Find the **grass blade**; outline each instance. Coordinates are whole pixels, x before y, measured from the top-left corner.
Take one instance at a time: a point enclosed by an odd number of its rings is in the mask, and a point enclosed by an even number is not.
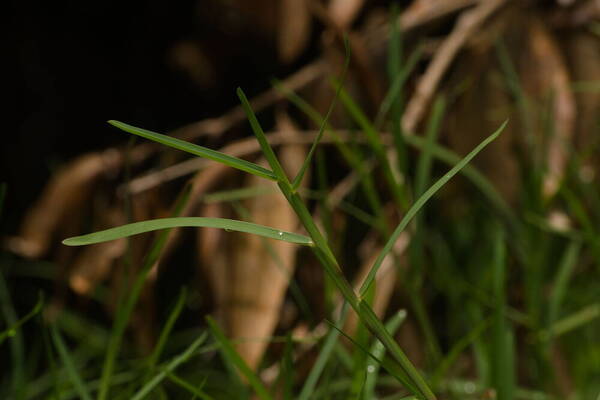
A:
[[[551,296],[549,300],[548,313],[548,321],[550,327],[558,318],[560,311],[560,307],[564,298],[570,278],[577,261],[581,245],[576,241],[572,241],[567,248],[561,261],[560,266],[555,278]]]
[[[327,334],[322,347],[320,350],[319,355],[312,368],[307,378],[297,399],[298,400],[307,400],[311,398],[315,390],[318,381],[334,349],[339,337],[340,331],[337,329],[331,329]],[[348,312],[348,303],[344,303],[340,315],[338,323],[341,327],[346,319]]]
[[[496,228],[493,256],[493,286],[492,290],[496,299],[495,313],[492,324],[492,376],[492,383],[496,389],[498,400],[512,400],[516,389],[515,380],[514,347],[514,341],[513,332],[505,316],[506,302],[506,290],[505,286],[506,278],[506,268],[504,240],[504,236],[500,227]]]
[[[592,321],[600,316],[600,303],[596,303],[587,306],[580,310],[556,322],[547,329],[540,332],[538,338],[542,341],[551,340],[549,339],[554,338],[576,329]]]
[[[51,336],[55,346],[68,374],[70,379],[74,386],[80,398],[84,400],[92,400],[92,398],[80,375],[62,338],[58,330],[55,325],[51,325],[50,328]]]
[[[369,144],[382,168],[382,172],[398,206],[402,209],[406,208],[407,202],[403,189],[394,176],[391,165],[386,153],[384,144],[375,128],[354,100],[350,97],[346,91],[342,89],[340,92],[340,100],[350,115],[360,127],[364,133]]]
[[[438,363],[441,358],[441,353],[438,339],[434,331],[432,323],[426,309],[421,291],[426,257],[424,249],[425,237],[425,216],[422,210],[419,215],[415,216],[416,225],[410,245],[410,272],[407,277],[407,288],[415,317],[424,336],[430,362],[433,366]],[[445,99],[441,96],[437,96],[432,108],[425,135],[425,146],[421,151],[417,163],[414,190],[414,196],[417,198],[423,194],[430,183],[433,160],[432,149],[438,137],[445,109]]]
[[[244,361],[236,351],[230,341],[226,337],[222,331],[211,317],[207,315],[206,319],[210,329],[217,342],[220,344],[220,348],[225,354],[227,359],[231,361],[236,367],[240,373],[244,376],[255,391],[259,398],[263,400],[270,400],[271,397],[266,388],[256,375]]]
[[[367,167],[368,163],[363,160],[359,152],[355,152],[345,143],[341,139],[328,123],[327,130],[331,135],[338,150],[350,168],[358,172],[362,190],[372,210],[377,217],[380,225],[380,231],[387,234],[387,227],[386,220],[383,214],[383,207],[372,175]],[[287,99],[312,120],[315,124],[319,125],[323,122],[323,118],[318,111],[307,102],[294,92],[286,88],[278,82],[274,82],[274,86],[285,95]]]
[[[367,364],[367,378],[365,384],[365,399],[375,399],[375,391],[380,364],[375,360],[378,359],[383,359],[385,355],[385,346],[377,339],[371,348],[371,353],[376,359],[371,359]],[[390,333],[393,336],[406,318],[407,314],[405,310],[401,310],[394,314],[386,324],[386,328]]]
[[[405,379],[399,379],[407,388],[424,399],[431,400],[435,400],[436,397],[426,383],[419,373],[404,353],[398,344],[391,335],[366,301],[362,300],[359,303],[358,312],[360,319],[368,326],[371,331],[382,343],[396,361],[399,367],[402,369],[403,375],[394,375],[398,378],[406,375]]]
[[[445,101],[443,97],[437,97],[433,105],[430,118],[428,122],[425,138],[424,148],[422,150],[418,161],[415,182],[415,196],[417,197],[422,195],[429,181],[431,172],[432,164],[433,148],[439,134],[441,122],[444,115],[445,107]]]
[[[292,243],[311,246],[313,242],[309,237],[295,233],[283,231],[257,224],[242,221],[220,218],[188,217],[175,217],[173,218],[166,218],[144,221],[128,224],[113,228],[63,240],[63,244],[70,246],[78,246],[104,242],[147,232],[178,227],[202,227],[219,228],[228,231],[233,231],[249,233],[273,239],[280,240]]]
[[[464,176],[470,180],[493,205],[500,213],[510,221],[511,225],[516,225],[516,218],[512,210],[493,185],[479,170],[474,167],[469,165],[465,165],[461,172]],[[430,149],[433,156],[439,160],[451,166],[458,164],[461,160],[461,157],[452,151],[438,144],[432,143]],[[428,146],[426,139],[415,135],[408,135],[403,139],[410,145],[422,151]]]
[[[169,373],[168,376],[169,380],[193,394],[197,397],[203,400],[214,400],[213,397],[203,392],[201,389],[204,386],[206,379],[201,383],[199,387],[195,387],[194,385],[172,373]]]
[[[11,376],[11,387],[10,391],[15,399],[23,399],[27,389],[25,373],[25,350],[23,336],[20,330],[16,330],[9,343],[10,348]],[[3,275],[0,269],[0,308],[7,326],[12,326],[18,323],[17,315],[12,301],[7,283]]]
[[[420,60],[423,53],[423,45],[418,45],[416,49],[411,54],[404,65],[404,68],[395,77],[390,88],[381,104],[375,120],[375,125],[378,129],[382,126],[385,118],[392,108],[400,94],[404,85],[404,84],[416,66],[418,61]]]
[[[183,287],[177,300],[160,334],[159,338],[155,347],[152,353],[148,359],[148,366],[151,370],[156,365],[159,359],[163,349],[175,323],[181,312],[187,298],[187,291],[185,287]]]
[[[436,368],[432,378],[432,385],[434,388],[438,386],[441,380],[449,369],[459,357],[461,353],[465,350],[488,329],[491,323],[491,319],[485,319],[479,323],[465,336],[459,340],[452,346],[447,354]]]
[[[167,366],[146,383],[143,387],[138,390],[135,395],[131,397],[131,400],[140,400],[146,397],[160,382],[166,378],[169,373],[173,371],[195,354],[194,353],[206,340],[208,336],[207,332],[204,332],[201,336],[196,339],[186,350],[167,364]]]
[[[245,94],[241,88],[237,88],[237,94],[242,104],[242,106],[246,114],[252,129],[261,147],[263,154],[273,171],[274,175],[274,180],[281,182],[286,182],[289,186],[289,181],[284,171],[267,139],[265,134],[256,117]]]
[[[288,332],[282,357],[280,363],[280,370],[277,381],[282,387],[282,399],[289,400],[293,398],[294,367],[293,352],[293,340],[290,332]]]
[[[345,333],[342,329],[334,325],[327,321],[332,327],[341,334],[359,350],[367,356],[377,364],[383,366],[391,375],[404,384],[406,388],[413,392],[418,393],[419,390],[413,384],[407,376],[401,371],[399,371],[395,364],[393,364],[386,360],[385,359],[376,357],[371,351],[359,343],[355,340],[349,335]]]
[[[167,241],[170,230],[163,230],[157,236],[136,277],[130,290],[122,300],[119,307],[112,329],[107,348],[101,376],[98,396],[98,400],[104,400],[108,397],[111,385],[111,381],[115,366],[115,362],[121,346],[122,338],[132,313],[140,296],[151,268],[159,259],[162,251]],[[173,208],[172,215],[179,215],[189,198],[189,190],[185,187],[176,202]]]
[[[277,176],[273,172],[258,165],[208,148],[165,135],[137,127],[119,121],[111,120],[108,123],[122,130],[173,148],[187,152],[194,155],[212,160],[249,173],[258,176],[271,180],[277,180]]]
[[[345,38],[344,43],[346,54],[345,61],[342,74],[336,90],[335,95],[322,121],[317,135],[300,169],[292,183],[293,190],[297,190],[300,185],[308,167],[310,164],[314,153],[321,140],[326,128],[328,125],[328,121],[335,106],[345,79],[350,61],[350,49],[347,38]]]
[[[43,292],[38,293],[38,300],[37,302],[30,312],[8,328],[1,332],[0,333],[0,345],[9,337],[15,336],[17,330],[24,324],[36,315],[42,310],[44,303],[44,299]]]
[[[377,272],[383,261],[392,249],[394,244],[408,224],[426,202],[444,185],[477,155],[482,150],[490,143],[498,137],[509,121],[505,121],[496,132],[492,134],[482,142],[447,173],[428,189],[414,204],[405,215],[396,229],[391,236],[379,255],[359,291],[361,297],[365,295],[370,286],[374,280]]]

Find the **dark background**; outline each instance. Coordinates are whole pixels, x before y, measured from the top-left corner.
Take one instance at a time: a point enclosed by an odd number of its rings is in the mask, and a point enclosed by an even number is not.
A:
[[[128,138],[105,122],[109,119],[117,119],[160,132],[164,132],[210,116],[218,116],[237,103],[235,88],[241,85],[250,96],[269,86],[269,79],[292,71],[311,57],[310,50],[293,65],[283,66],[277,63],[273,40],[265,24],[255,23],[252,15],[244,14],[244,10],[227,6],[226,2],[185,0],[173,2],[158,1],[48,2],[13,1],[8,15],[9,70],[6,76],[11,92],[7,108],[9,123],[4,133],[5,141],[1,153],[0,181],[9,184],[5,212],[2,224],[4,233],[14,233],[23,214],[39,194],[47,180],[61,164],[82,153],[125,143]],[[173,48],[182,42],[201,50],[207,70],[200,82],[172,61]]]

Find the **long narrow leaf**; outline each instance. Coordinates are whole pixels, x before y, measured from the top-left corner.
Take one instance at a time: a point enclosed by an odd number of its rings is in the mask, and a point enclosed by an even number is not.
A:
[[[2,344],[6,338],[10,337],[15,335],[17,330],[24,324],[36,315],[42,310],[44,303],[44,299],[43,292],[40,292],[38,296],[38,302],[34,306],[30,312],[6,329],[0,333],[0,344]]]
[[[312,245],[312,240],[304,235],[283,231],[257,224],[241,221],[219,218],[189,217],[176,217],[174,218],[165,218],[138,222],[67,239],[63,240],[63,244],[71,246],[78,246],[104,242],[147,232],[164,229],[179,227],[205,227],[225,229],[227,231],[235,231],[249,233],[273,239],[280,240],[292,243],[306,245]]]
[[[167,375],[173,371],[190,358],[194,353],[206,340],[208,336],[207,332],[204,332],[201,336],[196,339],[185,351],[168,363],[166,367],[158,373],[141,388],[136,393],[130,400],[140,400],[146,397],[152,390],[154,388],[167,377]]]
[[[180,292],[180,294],[162,329],[158,340],[151,355],[148,359],[148,367],[153,368],[159,360],[160,356],[175,323],[184,307],[187,296],[187,289],[183,287]]]
[[[198,388],[189,382],[181,378],[173,373],[169,373],[168,376],[169,380],[181,387],[187,390],[195,396],[203,400],[214,400],[214,398],[206,393],[204,393],[201,389],[204,385],[206,381],[206,377],[203,381]]]
[[[493,286],[492,291],[495,297],[495,311],[492,324],[491,340],[492,344],[491,351],[492,359],[492,383],[496,390],[498,400],[510,400],[514,399],[515,387],[514,342],[514,335],[510,324],[506,319],[505,315],[506,301],[506,261],[504,241],[504,235],[501,229],[497,226],[495,236],[493,258]]]
[[[237,88],[237,94],[242,104],[242,106],[246,114],[252,129],[261,147],[263,154],[273,171],[274,179],[280,182],[285,182],[290,183],[284,171],[268,141],[264,132],[257,119],[245,94],[241,88]]]
[[[69,376],[69,377],[81,399],[86,400],[92,400],[92,398],[80,375],[64,342],[56,326],[52,325],[50,328],[51,336],[55,346]]]
[[[255,391],[259,398],[263,400],[270,400],[271,397],[264,385],[236,351],[231,343],[224,334],[213,319],[208,315],[206,319],[212,333],[216,340],[220,345],[221,350],[224,352],[229,360],[234,363],[239,372],[244,376]]]
[[[571,275],[577,262],[579,251],[581,246],[579,242],[575,241],[572,241],[567,248],[563,256],[553,284],[552,294],[549,301],[548,312],[548,322],[550,326],[552,324],[557,320],[560,313],[560,308],[564,299]]]
[[[384,359],[385,353],[385,346],[378,340],[375,341],[371,348],[371,352],[375,359],[368,360],[367,367],[367,376],[365,384],[365,399],[371,399],[375,398],[375,391],[377,380],[380,364],[376,360],[380,360]],[[392,316],[385,326],[392,336],[395,334],[397,330],[406,318],[407,314],[405,310],[400,310]]]
[[[307,378],[297,399],[300,400],[306,400],[310,399],[314,392],[318,381],[334,349],[339,337],[340,332],[339,329],[330,329],[326,336],[317,358]],[[338,323],[341,327],[344,323],[348,313],[348,303],[344,303]]]
[[[132,286],[120,303],[120,305],[111,332],[104,360],[100,382],[98,400],[103,400],[108,399],[116,360],[121,346],[121,342],[132,313],[139,299],[149,273],[152,267],[159,259],[162,251],[167,241],[169,230],[164,230],[160,232],[152,245],[148,254],[145,258],[143,264],[134,281]],[[186,187],[180,194],[173,208],[172,215],[176,216],[180,214],[182,210],[189,198],[189,190]]]
[[[383,143],[379,134],[376,129],[365,114],[354,100],[350,96],[343,88],[340,92],[340,99],[345,108],[350,115],[360,127],[364,133],[368,143],[380,163],[384,177],[388,185],[394,196],[397,205],[402,209],[406,208],[407,203],[403,189],[395,177]]]
[[[357,311],[362,322],[367,324],[372,333],[379,339],[395,360],[406,376],[407,380],[400,380],[407,388],[424,399],[429,400],[435,400],[436,397],[425,381],[407,357],[398,344],[390,334],[384,325],[366,301],[360,300]]]
[[[198,145],[165,135],[137,127],[119,121],[111,120],[108,123],[122,130],[168,146],[176,149],[181,150],[200,157],[206,158],[261,177],[272,180],[277,180],[276,176],[272,171],[253,163],[204,147]]]
[[[319,131],[300,169],[292,183],[292,187],[295,191],[299,187],[311,161],[314,153],[324,134],[325,130],[328,125],[328,121],[338,98],[342,87],[345,80],[350,60],[350,49],[347,38],[345,38],[344,43],[346,52],[346,56],[342,74],[338,84],[338,88],[336,89],[334,97],[324,118],[320,125]]]
[[[408,224],[426,202],[444,185],[477,155],[482,150],[490,143],[497,138],[505,127],[508,121],[505,121],[496,132],[491,135],[482,142],[456,165],[425,192],[414,204],[408,211],[384,247],[379,255],[360,289],[360,297],[364,296],[375,278],[375,276],[383,261],[392,249],[395,243]]]

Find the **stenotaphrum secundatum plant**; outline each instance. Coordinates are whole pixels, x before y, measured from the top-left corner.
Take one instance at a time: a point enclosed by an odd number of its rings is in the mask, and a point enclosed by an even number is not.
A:
[[[298,174],[292,180],[287,176],[257,119],[243,91],[238,88],[237,93],[264,156],[268,162],[269,169],[248,161],[168,136],[132,126],[118,121],[108,121],[112,125],[127,132],[197,156],[206,158],[275,182],[305,228],[307,235],[283,231],[275,228],[242,221],[221,218],[181,217],[165,218],[133,223],[122,226],[64,240],[64,245],[77,246],[103,242],[151,231],[180,227],[208,227],[248,233],[310,247],[326,272],[347,303],[356,313],[361,323],[380,341],[391,356],[390,360],[376,360],[393,376],[397,379],[418,399],[432,400],[436,398],[426,381],[409,360],[382,322],[375,314],[366,297],[372,287],[377,271],[403,231],[422,206],[448,181],[464,167],[485,147],[495,139],[505,127],[506,121],[500,128],[481,143],[421,195],[407,211],[381,251],[362,286],[357,294],[344,275],[340,266],[325,237],[316,224],[298,190],[325,128],[326,118]],[[150,266],[159,255],[150,254],[123,307],[119,310],[108,347],[100,383],[99,399],[107,398],[121,339],[131,312],[135,305]],[[269,392],[251,371],[239,368],[260,398],[271,398]],[[222,334],[212,320],[208,318],[209,326],[219,342]],[[159,252],[160,246],[154,246],[153,253]]]

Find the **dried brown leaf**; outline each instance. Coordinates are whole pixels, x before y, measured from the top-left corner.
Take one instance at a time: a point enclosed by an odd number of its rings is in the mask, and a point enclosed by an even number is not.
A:
[[[282,62],[287,64],[296,60],[306,47],[310,38],[311,30],[311,16],[306,0],[283,0],[278,3],[279,9],[278,27],[277,38],[277,46],[279,58]]]
[[[283,301],[295,264],[296,246],[286,242],[269,240],[253,235],[233,233],[204,229],[200,235],[199,250],[205,274],[210,281],[217,308],[217,312],[232,339],[243,339],[235,345],[239,353],[252,368],[257,367],[268,344],[268,340],[260,340],[271,336],[278,322]],[[248,176],[245,181],[246,187],[272,185],[274,190],[268,194],[255,197],[244,202],[244,207],[249,214],[247,219],[253,222],[295,232],[298,227],[297,218],[286,200],[278,191],[276,184],[254,176]],[[281,145],[278,154],[283,166],[291,177],[298,171],[306,155],[305,145],[292,145]],[[212,203],[204,207],[203,214],[210,216],[226,216],[227,211],[224,206]],[[295,128],[287,117],[279,115],[277,128],[289,135],[295,135]]]
[[[121,156],[116,150],[110,150],[100,153],[93,153],[84,155],[67,164],[55,175],[48,182],[39,198],[29,211],[24,218],[18,237],[9,240],[8,247],[24,257],[37,258],[46,254],[55,239],[58,232],[75,231],[80,221],[80,215],[89,208],[88,203],[98,179],[107,174],[111,175],[120,164]]]
[[[127,240],[123,239],[116,240],[87,246],[78,254],[72,267],[72,272],[69,278],[69,285],[73,291],[82,296],[88,296],[98,283],[105,279],[109,274],[113,263],[123,255],[126,249]]]
[[[332,20],[340,27],[343,29],[348,29],[360,12],[364,5],[365,1],[363,0],[330,0],[328,7],[328,11]]]

